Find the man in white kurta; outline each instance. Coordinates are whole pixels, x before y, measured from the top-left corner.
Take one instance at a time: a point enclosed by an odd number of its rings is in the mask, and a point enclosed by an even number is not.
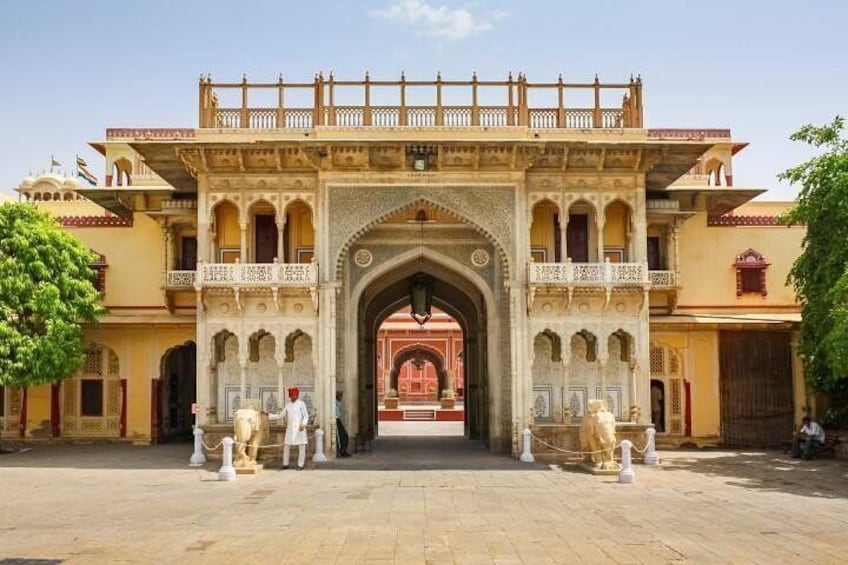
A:
[[[306,427],[308,423],[309,417],[307,408],[304,402],[299,399],[299,390],[293,387],[288,390],[290,401],[285,404],[284,411],[284,418],[286,422],[286,430],[285,434],[282,469],[289,469],[290,448],[293,444],[298,446],[298,453],[297,470],[303,470],[305,463],[307,436]]]

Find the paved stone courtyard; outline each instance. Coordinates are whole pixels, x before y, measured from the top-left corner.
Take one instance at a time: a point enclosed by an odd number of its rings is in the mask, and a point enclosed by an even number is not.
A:
[[[218,482],[216,463],[197,469],[187,467],[190,445],[139,447],[110,445],[36,446],[30,451],[0,455],[0,564],[21,563],[433,563],[768,563],[845,563],[848,549],[848,463],[839,460],[789,461],[775,452],[704,451],[662,452],[663,468],[636,467],[636,485],[618,485],[613,477],[594,477],[569,466],[527,464],[489,454],[477,445],[460,438],[384,438],[374,442],[372,452],[301,472],[270,470],[229,483]]]

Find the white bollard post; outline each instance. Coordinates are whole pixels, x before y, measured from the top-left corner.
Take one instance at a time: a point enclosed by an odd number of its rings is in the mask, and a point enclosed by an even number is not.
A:
[[[649,427],[646,429],[647,443],[646,450],[644,456],[644,465],[655,466],[660,464],[660,461],[655,449],[655,439],[656,431],[654,427]]]
[[[525,428],[522,433],[523,439],[523,450],[520,459],[521,462],[530,463],[534,462],[535,458],[531,451],[531,432],[529,428]]]
[[[323,445],[324,435],[325,435],[323,429],[317,428],[315,431],[315,452],[312,459],[313,462],[320,463],[327,462],[327,458],[324,452],[324,443]]]
[[[194,438],[194,451],[190,458],[190,466],[194,467],[201,466],[207,461],[203,452],[203,438],[204,432],[200,427],[194,426],[193,434]]]
[[[619,473],[619,477],[618,482],[624,484],[633,484],[635,481],[635,476],[631,462],[631,449],[633,445],[631,441],[627,440],[622,440],[621,445],[621,469]]]
[[[234,481],[236,478],[236,473],[232,463],[233,463],[232,459],[233,455],[232,451],[234,440],[230,437],[226,437],[222,439],[223,449],[223,455],[222,466],[219,471],[219,481]]]

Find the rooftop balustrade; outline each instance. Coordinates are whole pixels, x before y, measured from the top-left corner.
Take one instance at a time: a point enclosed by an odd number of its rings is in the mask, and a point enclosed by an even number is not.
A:
[[[213,83],[210,77],[201,77],[199,88],[199,128],[271,130],[278,129],[306,129],[322,126],[351,127],[498,127],[519,126],[537,129],[643,128],[642,83],[640,77],[625,83],[601,83],[598,78],[588,83],[565,83],[561,75],[556,82],[531,82],[521,73],[515,80],[511,73],[506,81],[481,81],[474,74],[471,81],[444,81],[439,74],[435,81],[410,81],[402,74],[399,81],[375,81],[368,74],[360,81],[343,81],[317,74],[312,82],[284,82],[282,76],[274,83],[248,83],[246,76],[238,83]],[[422,87],[430,90],[434,99],[430,105],[408,104],[408,95],[411,88],[419,92]],[[459,105],[443,103],[446,90],[455,93],[457,88],[464,90],[468,103]],[[601,107],[601,93],[610,90],[622,93],[621,102],[611,107]],[[393,104],[372,104],[372,94],[385,93],[388,88],[397,102]],[[584,100],[591,98],[593,103],[576,106],[570,105],[570,97],[576,91],[582,91]],[[221,96],[232,96],[234,90],[241,104],[221,105]],[[480,104],[481,97],[492,100],[491,94],[501,98],[503,103],[495,105]],[[359,104],[338,104],[338,99],[350,100],[352,92],[363,101]],[[299,106],[288,105],[286,98],[292,92],[302,100]],[[269,92],[276,103],[257,104],[250,101],[254,98],[269,99]],[[530,101],[545,97],[554,103],[537,105]],[[303,105],[304,91],[311,104]]]

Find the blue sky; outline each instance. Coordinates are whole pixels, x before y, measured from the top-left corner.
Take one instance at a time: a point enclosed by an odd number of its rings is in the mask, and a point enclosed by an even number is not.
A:
[[[848,115],[848,1],[748,0],[697,2],[682,0],[504,1],[400,0],[297,2],[275,1],[115,0],[3,0],[0,4],[0,190],[9,194],[27,174],[47,168],[51,153],[70,170],[75,152],[82,154],[102,179],[104,160],[86,144],[104,137],[106,127],[193,127],[197,125],[197,81],[200,73],[211,73],[214,80],[239,81],[243,72],[256,81],[274,81],[280,72],[289,80],[309,80],[317,70],[333,70],[338,78],[360,78],[367,69],[373,78],[395,80],[403,69],[409,79],[432,79],[439,70],[445,79],[465,80],[475,71],[481,79],[503,80],[509,71],[526,73],[531,81],[553,81],[561,71],[567,80],[590,81],[597,72],[602,81],[625,82],[632,72],[643,75],[647,127],[731,127],[735,138],[752,144],[734,159],[735,185],[769,188],[769,199],[791,199],[797,191],[777,182],[775,174],[811,155],[787,138],[801,124],[829,122],[836,114]]]

